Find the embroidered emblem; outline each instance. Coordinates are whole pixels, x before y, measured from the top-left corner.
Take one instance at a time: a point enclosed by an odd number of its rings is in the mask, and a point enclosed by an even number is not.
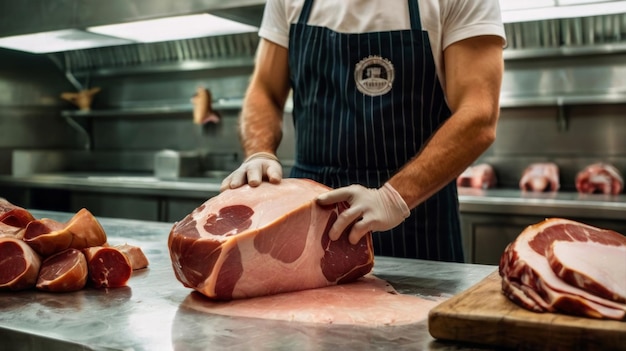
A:
[[[391,90],[394,79],[394,67],[390,61],[379,56],[369,56],[356,64],[354,73],[356,85],[358,90],[365,95],[374,96],[384,95]]]

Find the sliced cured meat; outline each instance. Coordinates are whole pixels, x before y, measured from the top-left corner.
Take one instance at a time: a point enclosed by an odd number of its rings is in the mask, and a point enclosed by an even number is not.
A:
[[[0,222],[0,237],[11,237],[19,239],[23,239],[24,228],[14,226],[10,225]]]
[[[95,217],[88,210],[83,208],[79,211],[66,223],[62,223],[52,219],[46,218],[35,220],[29,223],[25,230],[23,240],[41,255],[45,257],[69,248],[81,249],[93,246],[99,246],[104,244],[107,240],[105,231]]]
[[[28,245],[19,239],[6,237],[0,238],[0,290],[22,290],[34,287],[36,283],[41,264],[41,260],[38,254]]]
[[[130,262],[126,255],[119,250],[113,247],[108,247],[101,246],[97,247],[91,247],[87,248],[83,251],[86,256],[89,274],[89,279],[93,286],[97,288],[113,288],[125,286],[132,275],[132,267]]]
[[[0,222],[13,226],[22,228],[35,219],[30,212],[23,208],[15,205],[11,203],[7,200],[3,198],[0,198]]]
[[[419,322],[427,319],[429,311],[441,301],[428,300],[413,296],[399,294],[387,282],[372,275],[367,275],[354,282],[320,288],[259,297],[252,299],[239,299],[226,302],[222,301],[212,301],[199,294],[190,294],[184,301],[182,306],[207,313],[238,317],[256,318],[297,322],[375,327],[405,325]]]
[[[87,262],[84,254],[79,250],[70,248],[50,256],[43,261],[40,270],[36,285],[36,289],[53,292],[68,292],[80,290],[86,285],[88,274]]]
[[[179,222],[175,223],[169,235],[168,244],[176,278],[185,285],[211,298],[225,300],[275,294],[279,293],[316,288],[353,281],[370,272],[374,262],[371,235],[365,235],[359,243],[351,245],[345,235],[335,242],[329,239],[328,232],[340,212],[345,209],[345,205],[321,207],[315,203],[315,198],[330,188],[307,179],[285,179],[279,184],[263,183],[257,187],[246,186],[227,190],[207,201]]]
[[[609,245],[593,242],[563,241],[555,241],[550,246],[546,255],[552,269],[560,278],[573,285],[588,291],[596,295],[615,301],[626,302],[626,245]]]
[[[494,188],[497,183],[497,179],[496,174],[493,168],[490,164],[480,164],[473,166],[468,167],[457,179],[457,186],[462,187],[469,187],[479,189],[485,189]]]
[[[554,163],[547,162],[545,163],[535,163],[528,166],[524,171],[520,180],[519,186],[521,190],[525,191],[540,192],[554,192],[558,190],[560,186],[559,175],[559,167]]]
[[[590,194],[596,193],[616,195],[621,193],[623,188],[623,178],[620,172],[613,165],[602,163],[596,163],[586,167],[577,174],[575,184],[576,184],[576,188],[579,193]]]
[[[135,270],[145,268],[149,265],[149,261],[143,252],[140,247],[127,244],[123,244],[119,245],[112,246],[119,250],[126,255],[129,260],[131,264],[132,269]]]
[[[509,299],[528,309],[540,312],[559,312],[596,318],[623,319],[626,315],[626,304],[601,297],[568,283],[557,275],[548,262],[547,253],[553,243],[557,241],[588,243],[587,256],[602,254],[594,251],[598,245],[616,247],[626,246],[626,237],[613,231],[601,229],[567,219],[553,218],[527,227],[515,240],[507,246],[500,259],[499,272],[502,277],[503,291]],[[599,269],[603,269],[600,264]]]

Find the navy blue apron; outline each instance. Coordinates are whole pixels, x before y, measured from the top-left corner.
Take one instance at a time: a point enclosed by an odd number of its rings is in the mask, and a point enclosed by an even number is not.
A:
[[[294,105],[293,117],[296,134],[296,158],[290,176],[313,179],[334,188],[357,183],[369,187],[380,187],[400,168],[418,153],[420,149],[437,129],[451,114],[436,74],[436,69],[427,33],[422,30],[417,0],[409,0],[411,30],[363,33],[338,33],[327,28],[307,25],[314,1],[306,0],[297,23],[290,25],[289,62]],[[373,233],[375,255],[463,262],[456,183],[452,182],[411,212],[411,216],[401,225],[387,232]]]

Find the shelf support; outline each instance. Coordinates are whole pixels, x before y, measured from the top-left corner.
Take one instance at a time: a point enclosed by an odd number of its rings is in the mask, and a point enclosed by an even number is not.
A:
[[[558,98],[557,101],[557,130],[561,132],[564,132],[568,130],[569,126],[569,121],[567,116],[565,104],[562,98]]]

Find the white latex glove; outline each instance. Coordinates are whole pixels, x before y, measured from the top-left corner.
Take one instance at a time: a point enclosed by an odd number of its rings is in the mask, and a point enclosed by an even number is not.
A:
[[[260,152],[251,155],[241,164],[239,168],[234,171],[222,181],[220,191],[237,188],[242,186],[247,183],[251,186],[259,186],[263,180],[266,179],[271,183],[279,183],[282,179],[282,166],[276,156],[267,152]]]
[[[349,233],[349,240],[352,245],[358,243],[362,237],[371,231],[383,231],[391,229],[403,222],[411,214],[408,206],[399,194],[389,183],[385,183],[380,189],[369,189],[360,185],[352,185],[332,190],[317,197],[317,203],[321,205],[328,205],[345,201],[351,206],[340,214],[330,230],[329,235],[331,240],[337,240],[352,223],[354,223]]]

